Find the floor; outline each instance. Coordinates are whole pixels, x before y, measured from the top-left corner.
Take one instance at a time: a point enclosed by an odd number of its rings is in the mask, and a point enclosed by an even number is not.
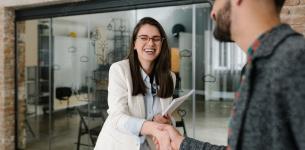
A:
[[[192,113],[188,113],[185,119],[188,136],[193,137],[202,141],[205,141],[213,144],[222,145],[226,145],[227,143],[227,135],[228,123],[232,106],[232,101],[202,101],[198,100],[196,103],[196,112],[195,127],[193,127],[192,122]],[[192,103],[188,103],[188,107],[184,106],[183,106],[187,111],[188,112],[192,112],[191,107]]]
[[[46,115],[41,115],[34,117],[29,118],[28,121],[30,125],[33,130],[35,135],[31,134],[28,127],[27,134],[27,150],[36,150],[49,149],[53,150],[57,149],[72,150],[76,150],[76,144],[78,133],[79,124],[80,118],[78,114],[75,109],[67,110],[62,110],[57,112],[53,114],[51,118]],[[187,135],[203,141],[209,142],[213,144],[223,145],[227,143],[227,126],[229,118],[230,111],[232,106],[232,101],[203,101],[203,98],[197,97],[196,106],[196,119],[195,128],[192,124],[192,100],[188,101],[183,104],[182,109],[186,110],[187,114],[184,118],[185,120]],[[87,120],[92,127],[102,122],[101,118],[97,118],[93,119]],[[82,138],[82,143],[87,144],[91,144],[91,143],[87,135],[83,135]],[[80,150],[92,150],[93,147],[84,146],[80,146]],[[178,129],[182,132],[182,128]]]

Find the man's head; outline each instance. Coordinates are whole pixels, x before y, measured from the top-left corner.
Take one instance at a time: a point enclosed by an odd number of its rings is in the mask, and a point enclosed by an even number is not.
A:
[[[222,42],[231,42],[233,41],[231,32],[232,18],[232,8],[233,10],[232,5],[234,4],[241,5],[245,2],[248,1],[260,3],[263,5],[273,5],[273,6],[276,10],[277,14],[279,14],[285,2],[285,0],[254,0],[256,1],[250,0],[214,0],[213,8],[212,9],[211,13],[211,17],[216,23],[216,25],[214,31],[214,37],[218,40]]]
[[[231,26],[231,18],[230,20],[231,14],[231,2],[228,0],[215,0],[211,14],[211,18],[216,22],[216,26],[214,30],[214,37],[218,40],[224,42],[232,42],[231,35],[231,30],[230,32]]]

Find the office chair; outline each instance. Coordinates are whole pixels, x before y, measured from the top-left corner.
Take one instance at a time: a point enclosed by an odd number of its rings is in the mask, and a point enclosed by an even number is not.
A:
[[[80,148],[80,145],[89,146],[94,146],[98,136],[107,117],[107,113],[106,112],[108,108],[107,98],[108,96],[108,91],[106,90],[96,90],[95,93],[95,100],[94,100],[90,102],[86,105],[78,107],[76,109],[80,116],[79,128],[77,140],[77,150],[81,149]],[[86,134],[90,136],[89,137],[91,144],[85,144],[81,143],[81,137]],[[92,119],[97,119],[99,118],[101,122],[97,125],[90,126],[89,120]]]
[[[69,108],[69,98],[70,98],[72,94],[72,90],[71,87],[57,87],[56,90],[56,98],[61,101],[67,101],[67,111]]]

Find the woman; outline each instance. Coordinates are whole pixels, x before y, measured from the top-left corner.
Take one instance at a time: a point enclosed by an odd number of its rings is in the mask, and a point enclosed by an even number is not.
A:
[[[159,131],[157,127],[161,124],[170,123],[169,115],[164,117],[159,114],[169,105],[172,99],[175,78],[174,74],[170,72],[170,53],[165,32],[161,25],[155,20],[149,17],[145,17],[140,20],[134,29],[132,36],[132,41],[129,52],[128,59],[114,63],[110,68],[109,74],[108,101],[109,108],[107,112],[109,115],[104,124],[101,132],[96,143],[95,150],[120,150],[124,149],[137,150],[147,150],[154,149],[154,145],[150,138],[153,137],[162,142],[169,142],[168,137],[164,131]]]

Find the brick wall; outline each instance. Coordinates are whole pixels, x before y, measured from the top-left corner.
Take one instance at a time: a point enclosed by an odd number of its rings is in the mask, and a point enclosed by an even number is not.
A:
[[[289,24],[297,31],[305,35],[305,0],[286,0],[285,7],[284,7],[282,12],[281,17],[283,21],[284,22]]]
[[[25,33],[25,22],[23,21],[17,23],[17,27],[16,29],[18,34],[17,35],[17,50],[18,60],[17,64],[18,72],[17,76],[18,76],[18,123],[18,148],[22,148],[25,149],[26,147],[26,128],[25,123],[26,111],[25,92],[25,45],[24,40],[20,40],[20,35]]]
[[[15,123],[14,100],[14,15],[14,10],[6,8],[0,8],[0,150],[10,150],[15,149],[14,144],[14,128]]]

